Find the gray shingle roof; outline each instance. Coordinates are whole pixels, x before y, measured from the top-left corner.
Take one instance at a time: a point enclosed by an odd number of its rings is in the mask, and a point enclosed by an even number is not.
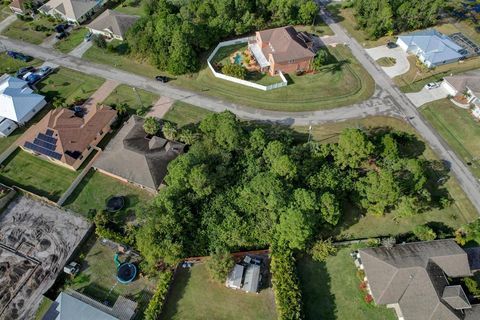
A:
[[[100,15],[87,26],[88,28],[96,30],[101,31],[107,30],[115,35],[119,36],[123,38],[128,30],[140,17],[133,15],[129,15],[117,12],[113,10],[108,9]]]
[[[411,319],[421,320],[426,319],[461,319],[461,313],[441,299],[444,288],[449,285],[446,276],[453,277],[467,276],[471,274],[466,253],[452,240],[439,240],[433,241],[402,244],[389,249],[384,247],[360,249],[360,255],[371,290],[373,298],[377,304],[391,304],[398,303],[406,320]]]
[[[95,167],[153,190],[157,190],[167,173],[167,165],[180,154],[182,154],[185,146],[184,144],[155,137],[148,139],[143,127],[144,119],[134,115],[126,122],[122,128],[107,146],[94,164]]]
[[[448,303],[452,308],[457,309],[463,309],[470,308],[471,306],[462,287],[460,285],[456,285],[454,286],[447,286],[445,287],[442,295],[442,299]]]

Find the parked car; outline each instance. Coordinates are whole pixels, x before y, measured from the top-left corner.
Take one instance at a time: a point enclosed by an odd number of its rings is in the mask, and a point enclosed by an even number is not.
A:
[[[155,79],[160,82],[163,83],[165,83],[169,81],[169,78],[165,76],[159,76],[161,75],[157,76],[156,75]]]
[[[45,66],[38,69],[39,70],[35,73],[38,75],[42,78],[46,77],[49,74],[54,70],[52,68],[48,66]]]
[[[87,42],[91,40],[93,35],[93,34],[92,32],[88,32],[84,37],[84,41]]]
[[[54,31],[59,34],[65,32],[68,28],[69,27],[68,23],[62,23],[54,27]]]
[[[20,79],[22,79],[24,75],[28,73],[29,72],[34,72],[35,70],[36,69],[32,66],[27,66],[29,67],[24,67],[19,69],[16,73],[15,76]]]
[[[426,88],[429,90],[436,88],[438,88],[440,85],[440,83],[431,82],[431,83],[426,84],[425,87]]]
[[[72,261],[67,265],[64,267],[63,271],[68,274],[71,275],[75,275],[79,272],[80,268],[80,264]]]
[[[41,80],[42,77],[35,73],[30,74],[26,79],[25,79],[29,85],[30,85],[34,84],[40,80]]]
[[[65,38],[69,35],[68,34],[65,30],[64,32],[59,33],[55,36],[56,38],[56,39],[60,40]]]
[[[34,59],[31,56],[25,55],[21,53],[13,51],[7,51],[7,55],[15,59],[22,60],[20,61],[28,62]]]
[[[397,47],[398,46],[395,42],[389,41],[386,46],[388,47],[386,48],[392,49]]]

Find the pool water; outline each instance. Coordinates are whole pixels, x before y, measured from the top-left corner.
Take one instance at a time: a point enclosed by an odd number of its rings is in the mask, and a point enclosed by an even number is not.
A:
[[[242,64],[242,57],[240,53],[237,53],[234,58],[234,63],[240,65]]]

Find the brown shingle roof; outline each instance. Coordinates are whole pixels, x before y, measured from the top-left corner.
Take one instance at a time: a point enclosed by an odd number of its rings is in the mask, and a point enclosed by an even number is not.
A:
[[[268,44],[268,46],[262,48],[263,53],[267,58],[271,53],[275,62],[279,63],[288,61],[314,57],[316,55],[308,48],[303,36],[295,30],[291,25],[287,27],[283,27],[259,31],[260,37],[263,43]]]

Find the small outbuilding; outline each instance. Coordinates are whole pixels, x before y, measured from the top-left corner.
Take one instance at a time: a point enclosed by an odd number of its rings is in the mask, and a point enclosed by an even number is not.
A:
[[[246,269],[244,282],[242,288],[243,291],[248,292],[254,292],[254,293],[258,292],[259,283],[260,279],[260,266],[255,264],[249,264]]]
[[[244,266],[237,264],[236,264],[233,269],[229,274],[227,278],[226,285],[228,287],[234,289],[241,289],[244,270]]]
[[[0,137],[6,137],[10,135],[18,126],[15,122],[9,119],[2,117],[0,117]]]

